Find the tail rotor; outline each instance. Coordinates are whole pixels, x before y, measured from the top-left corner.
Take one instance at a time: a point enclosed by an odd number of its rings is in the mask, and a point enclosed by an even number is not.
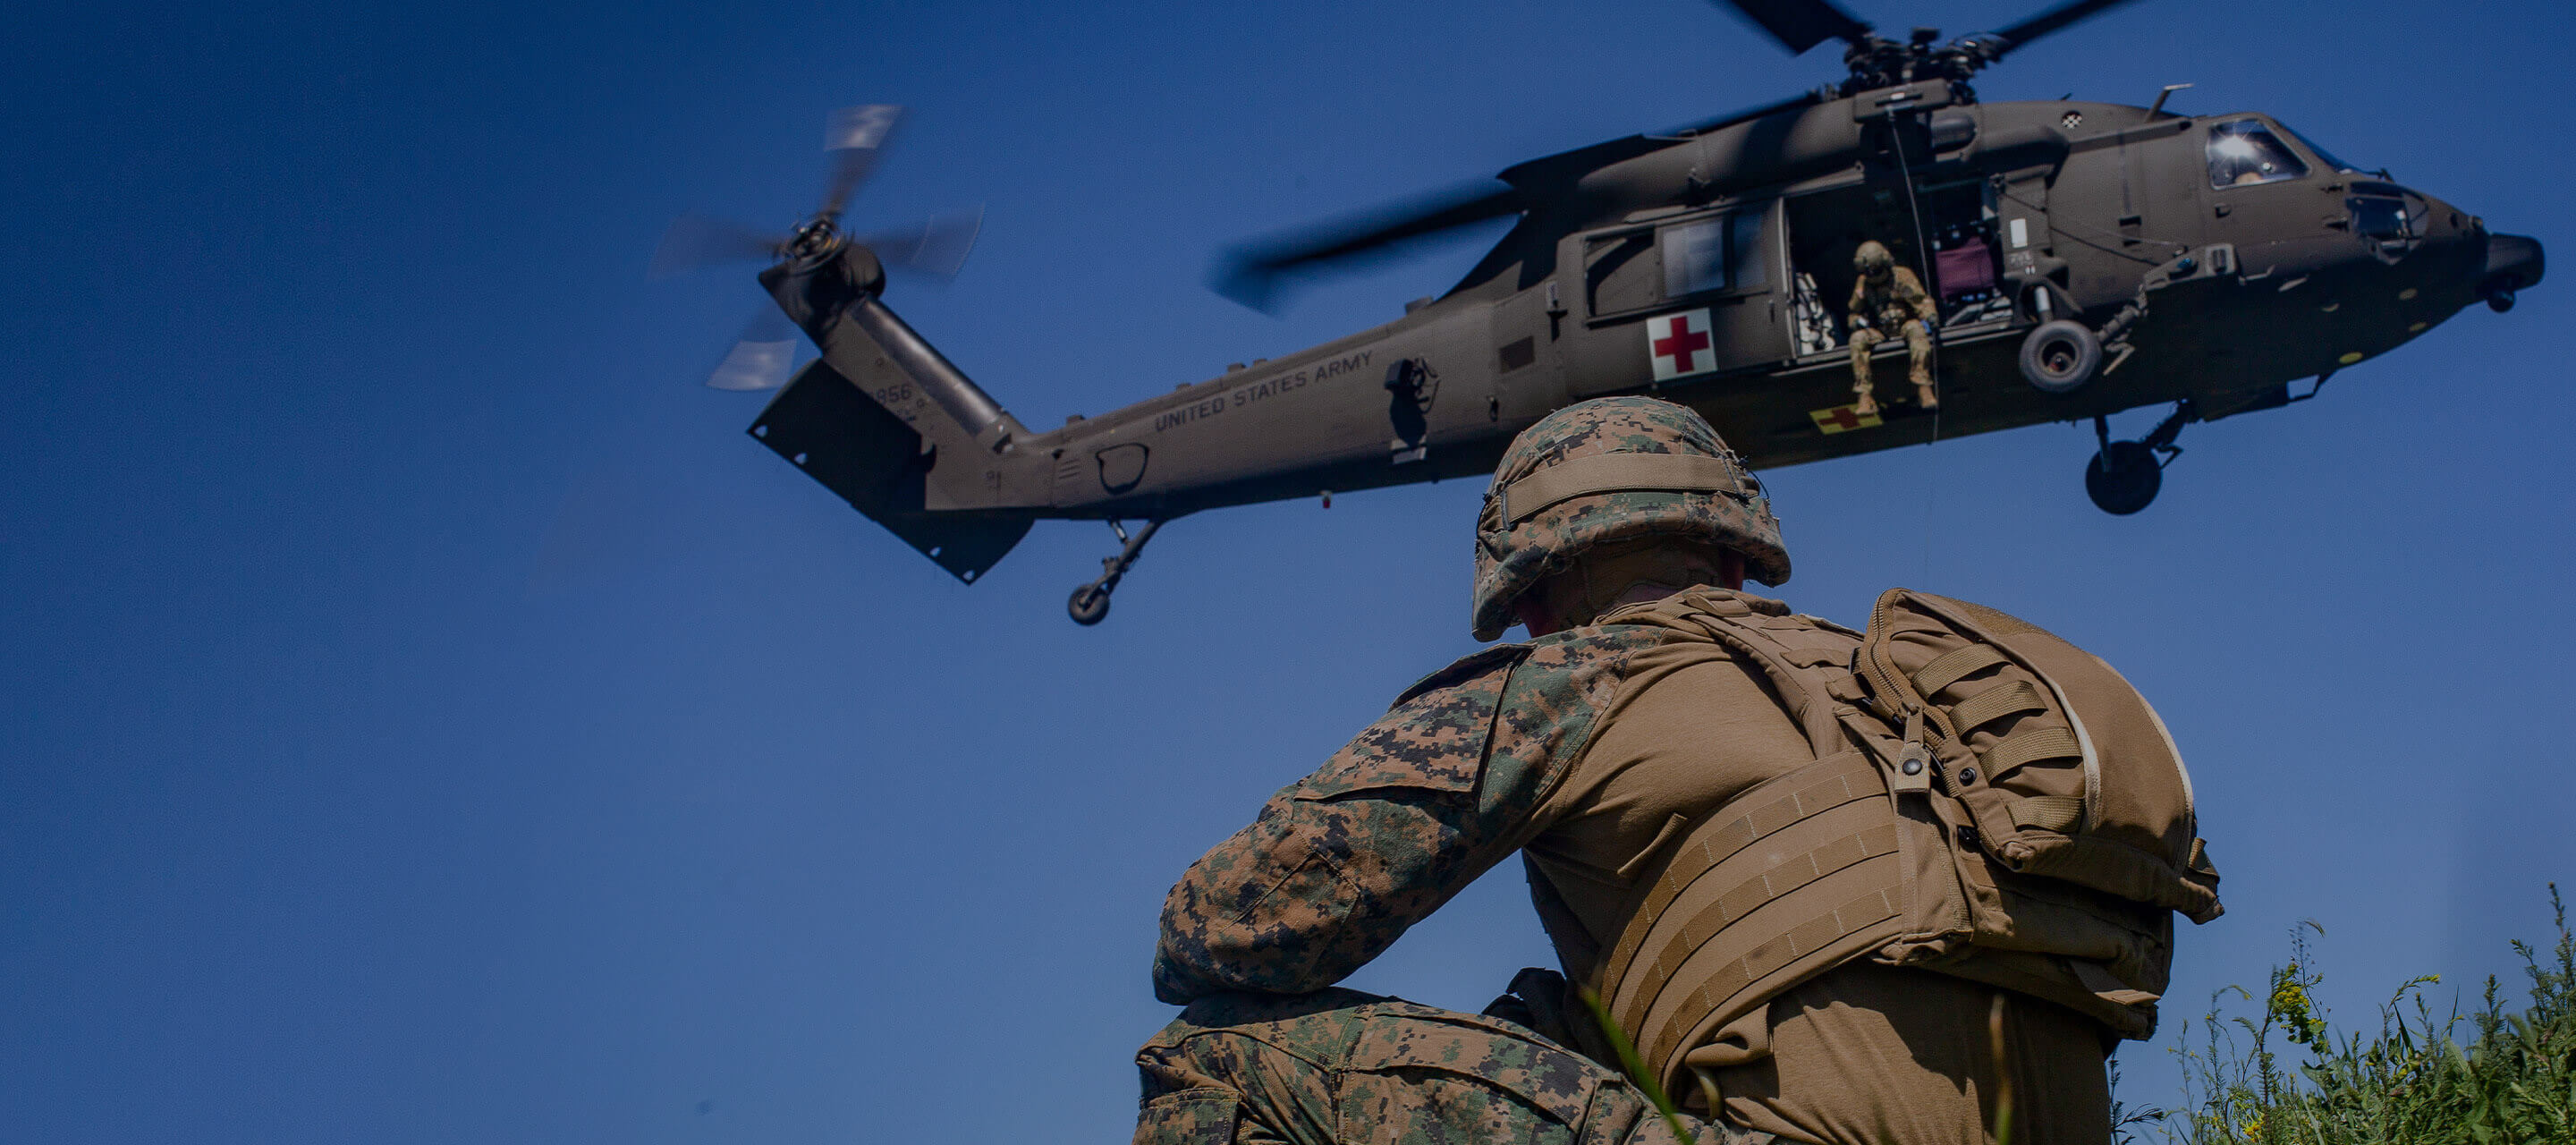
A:
[[[853,236],[842,230],[844,211],[875,168],[905,111],[900,105],[874,104],[837,109],[827,119],[823,143],[831,161],[817,209],[786,231],[776,232],[724,219],[692,214],[675,219],[666,229],[648,265],[647,279],[658,280],[703,270],[746,263],[821,260],[854,243],[874,254],[884,266],[940,284],[956,277],[980,233],[982,207],[940,214],[917,223]],[[771,306],[762,306],[737,343],[705,380],[710,388],[742,392],[773,390],[785,384],[792,372],[800,338],[793,325]]]

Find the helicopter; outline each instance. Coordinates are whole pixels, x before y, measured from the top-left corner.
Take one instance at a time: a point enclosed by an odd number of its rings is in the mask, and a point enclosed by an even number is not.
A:
[[[1212,285],[1232,299],[1262,308],[1293,279],[1385,253],[1409,240],[1495,219],[1516,221],[1456,285],[1386,324],[1040,433],[1027,428],[884,304],[888,267],[952,274],[973,229],[954,220],[872,239],[844,232],[840,219],[901,109],[881,105],[837,112],[826,147],[839,157],[822,207],[783,236],[676,226],[663,251],[692,266],[734,255],[768,258],[758,281],[820,355],[787,378],[792,340],[747,338],[711,385],[779,389],[747,432],[963,582],[974,583],[1043,518],[1107,521],[1121,544],[1067,600],[1072,620],[1098,624],[1123,578],[1164,523],[1200,510],[1489,473],[1516,433],[1557,408],[1594,397],[1647,393],[1697,409],[1756,470],[2028,425],[2091,419],[2097,444],[2083,475],[2089,497],[2107,513],[2135,514],[2155,498],[2184,426],[2313,399],[2338,369],[2389,352],[2479,300],[2500,313],[2543,277],[2543,249],[2421,191],[2342,161],[2263,112],[2187,116],[2164,109],[2174,84],[2145,107],[2073,100],[1979,103],[1971,80],[2012,53],[2123,1],[2073,0],[2003,29],[1944,41],[1929,27],[1893,41],[1828,0],[1729,0],[1732,7],[1794,55],[1840,40],[1845,78],[1779,102],[1663,132],[1628,136],[1520,163],[1487,180],[1237,247],[1221,259]],[[1898,339],[1854,356],[1845,313],[1859,244],[1876,240],[1919,277],[1938,315],[1930,321],[1937,408],[1900,400],[1868,413],[1854,401],[1854,361],[1902,378],[1908,350]],[[2108,415],[2168,403],[2172,412],[2141,439],[2112,440]]]

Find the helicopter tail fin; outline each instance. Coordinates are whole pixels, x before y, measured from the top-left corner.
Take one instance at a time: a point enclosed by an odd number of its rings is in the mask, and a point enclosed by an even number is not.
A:
[[[863,354],[863,364],[880,368],[857,380],[844,375],[828,357],[808,363],[762,412],[748,433],[962,581],[973,583],[1009,552],[1028,531],[1036,515],[998,506],[997,490],[983,489],[985,508],[965,508],[954,481],[934,480],[971,467],[971,458],[992,455],[943,412],[903,388],[906,379],[883,354]],[[888,408],[887,401],[899,402],[909,417]],[[940,466],[942,454],[963,463]]]

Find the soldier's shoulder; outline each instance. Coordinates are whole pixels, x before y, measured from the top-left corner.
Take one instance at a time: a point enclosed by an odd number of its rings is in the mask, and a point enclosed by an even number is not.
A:
[[[1397,789],[1442,792],[1473,791],[1480,775],[1493,721],[1512,669],[1526,652],[1525,646],[1507,644],[1481,650],[1429,674],[1402,692],[1387,712],[1295,788],[1303,799],[1328,799],[1366,790]]]
[[[1624,623],[1591,624],[1531,640],[1510,677],[1505,700],[1524,723],[1562,718],[1574,711],[1596,707],[1605,702],[1629,673],[1629,665],[1638,655],[1671,642],[1673,632],[1650,625]]]
[[[1629,676],[1636,656],[1668,641],[1672,634],[1641,625],[1597,623],[1530,640],[1503,679],[1486,760],[1485,797],[1488,811],[1514,815],[1529,813],[1557,786],[1596,731],[1598,720]]]
[[[1669,639],[1667,635],[1641,625],[1587,625],[1522,642],[1496,645],[1465,656],[1421,678],[1399,695],[1388,711],[1392,717],[1410,708],[1447,707],[1537,696],[1565,698],[1595,692],[1617,679],[1627,657]]]
[[[1489,681],[1499,690],[1500,678],[1528,652],[1531,646],[1523,643],[1507,643],[1493,646],[1472,653],[1426,675],[1405,689],[1390,706],[1391,711],[1404,706],[1432,692],[1477,685]]]

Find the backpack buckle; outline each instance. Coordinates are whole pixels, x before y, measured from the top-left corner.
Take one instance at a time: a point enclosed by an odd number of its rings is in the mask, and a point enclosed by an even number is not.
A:
[[[1895,774],[1891,779],[1891,789],[1898,793],[1929,793],[1934,769],[1923,736],[1923,714],[1920,708],[1909,708],[1905,717],[1903,746],[1900,752]]]

